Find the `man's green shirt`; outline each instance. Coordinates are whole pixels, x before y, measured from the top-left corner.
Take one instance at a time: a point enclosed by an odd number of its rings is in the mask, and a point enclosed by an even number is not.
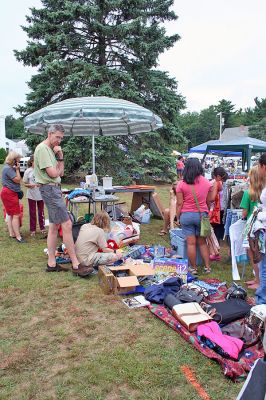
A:
[[[54,178],[52,178],[47,174],[46,169],[48,167],[55,167],[57,163],[57,161],[54,153],[52,149],[44,143],[42,142],[36,147],[34,155],[34,173],[36,182],[40,184],[54,183],[58,183],[62,182],[60,177]]]

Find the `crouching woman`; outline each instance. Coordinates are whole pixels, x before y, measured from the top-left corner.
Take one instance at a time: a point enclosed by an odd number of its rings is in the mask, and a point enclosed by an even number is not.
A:
[[[107,247],[106,233],[110,231],[110,220],[109,216],[105,211],[101,211],[95,215],[91,222],[92,223],[84,224],[81,228],[77,240],[75,244],[76,254],[79,262],[87,266],[91,266],[97,269],[99,265],[111,264],[121,258],[122,258],[122,253],[118,250],[114,250]]]

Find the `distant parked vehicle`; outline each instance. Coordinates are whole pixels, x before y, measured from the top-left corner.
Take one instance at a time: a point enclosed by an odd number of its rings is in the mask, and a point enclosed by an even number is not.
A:
[[[28,162],[30,159],[30,157],[24,157],[20,159],[20,174],[21,172],[22,176],[28,167]]]

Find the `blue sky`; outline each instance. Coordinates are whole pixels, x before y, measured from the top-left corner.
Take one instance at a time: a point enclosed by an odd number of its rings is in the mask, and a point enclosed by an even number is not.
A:
[[[174,4],[174,10],[179,17],[177,21],[166,24],[168,33],[178,33],[181,37],[174,47],[160,57],[159,68],[167,71],[179,81],[179,90],[187,101],[187,111],[198,111],[223,99],[230,100],[238,108],[254,107],[253,97],[266,98],[266,54],[265,50],[266,38],[265,22],[266,18],[266,0],[260,0],[187,0],[176,0]],[[33,6],[37,7],[41,4],[39,0],[18,0],[14,2],[3,2],[0,18],[0,33],[1,37],[0,56],[0,114],[15,114],[13,107],[24,102],[28,88],[26,83],[34,72],[32,68],[26,67],[17,62],[13,54],[13,49],[25,49],[27,37],[19,26],[25,24],[25,15],[29,15],[29,7]]]

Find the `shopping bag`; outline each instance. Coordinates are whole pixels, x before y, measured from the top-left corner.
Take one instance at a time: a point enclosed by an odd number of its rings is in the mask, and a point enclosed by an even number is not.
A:
[[[211,226],[210,221],[208,216],[203,216],[201,217],[200,232],[200,236],[203,237],[210,237],[211,235]]]
[[[198,325],[201,323],[207,322],[212,320],[212,317],[203,310],[201,306],[197,303],[195,302],[191,302],[193,303],[187,303],[175,305],[172,310],[172,315],[187,329],[191,332],[197,331],[196,330]]]

